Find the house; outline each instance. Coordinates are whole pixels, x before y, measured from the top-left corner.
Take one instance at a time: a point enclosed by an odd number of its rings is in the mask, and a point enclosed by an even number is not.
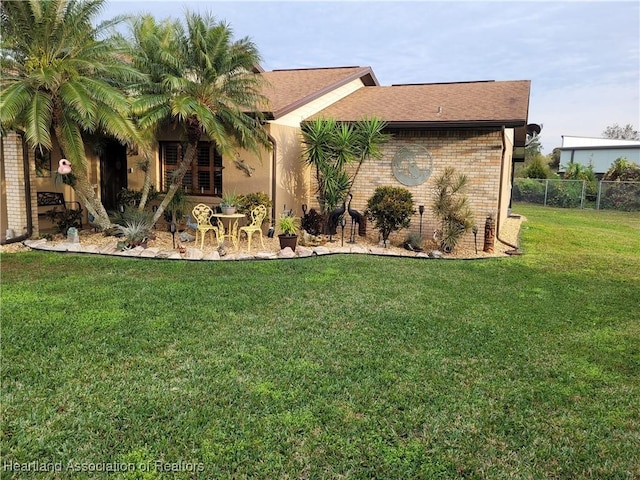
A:
[[[264,93],[271,100],[265,125],[272,147],[258,155],[241,150],[228,157],[220,157],[212,143],[201,141],[198,160],[182,184],[192,201],[218,205],[223,190],[239,193],[265,191],[273,201],[272,218],[286,208],[301,214],[301,206],[317,207],[312,172],[302,161],[301,124],[320,116],[348,122],[376,116],[388,123],[387,131],[393,135],[380,160],[364,162],[354,186],[352,207],[364,212],[367,201],[377,186],[387,185],[404,186],[412,192],[416,206],[425,205],[423,229],[431,232],[438,226],[431,213],[433,180],[449,165],[470,178],[467,194],[481,232],[486,216],[496,215],[498,232],[507,215],[510,197],[513,162],[523,160],[530,91],[530,81],[488,81],[380,86],[370,67],[348,67],[258,71],[268,82]],[[11,229],[17,232],[37,234],[39,229],[34,200],[36,190],[62,191],[68,200],[77,200],[70,187],[55,184],[50,164],[56,166],[60,154],[54,151],[49,158],[39,158],[36,172],[36,153],[25,148],[18,133],[10,133],[2,143],[2,232]],[[116,195],[122,188],[141,189],[145,175],[139,166],[141,156],[116,142],[106,142],[100,155],[89,153],[91,180],[108,210],[116,208]],[[183,151],[178,130],[167,129],[159,134],[151,173],[155,188],[162,190]],[[416,212],[411,228],[417,231],[421,220]],[[469,233],[464,241],[472,245],[473,239]],[[368,235],[377,235],[372,228]]]
[[[559,172],[562,173],[570,163],[577,163],[586,166],[593,165],[594,172],[598,178],[602,178],[609,169],[616,159],[623,157],[632,162],[640,163],[640,141],[636,140],[630,140],[584,137],[563,135],[560,150],[560,165]]]

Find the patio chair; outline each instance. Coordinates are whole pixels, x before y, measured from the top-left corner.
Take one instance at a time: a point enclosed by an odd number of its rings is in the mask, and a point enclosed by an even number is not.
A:
[[[252,251],[251,250],[251,241],[253,233],[258,232],[260,236],[260,240],[263,248],[264,248],[264,244],[262,234],[262,224],[267,213],[267,208],[263,205],[259,205],[253,209],[250,214],[251,219],[251,223],[248,225],[240,228],[240,235],[243,231],[247,235],[248,245],[248,252]]]
[[[213,210],[208,206],[202,203],[195,206],[192,211],[193,217],[197,223],[195,243],[197,246],[198,236],[199,234],[201,237],[201,244],[200,248],[203,249],[204,243],[204,238],[207,232],[211,233],[212,243],[214,232],[219,247],[220,243],[220,237],[221,233],[218,226],[211,225],[211,218],[213,214]]]

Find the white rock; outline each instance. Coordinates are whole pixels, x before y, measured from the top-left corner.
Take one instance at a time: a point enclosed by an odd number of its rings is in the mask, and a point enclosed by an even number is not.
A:
[[[220,260],[220,258],[221,258],[219,253],[217,250],[213,250],[212,252],[208,254],[203,257],[203,260],[211,261]]]
[[[283,249],[278,253],[278,257],[283,259],[294,258],[296,257],[296,255],[290,247],[287,247]]]
[[[186,253],[185,258],[189,260],[200,260],[204,257],[204,253],[199,249],[191,247],[188,247]]]
[[[298,246],[296,250],[296,254],[297,253],[299,257],[303,258],[312,256],[314,254],[313,249],[302,246]]]

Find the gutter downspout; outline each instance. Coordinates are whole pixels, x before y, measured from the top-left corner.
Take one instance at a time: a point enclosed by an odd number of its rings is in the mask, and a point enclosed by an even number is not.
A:
[[[26,229],[28,233],[5,240],[2,245],[10,244],[24,241],[31,237],[33,230],[32,212],[30,175],[29,166],[29,159],[26,141],[24,136],[24,132],[20,132],[20,136],[22,140],[23,160],[23,164],[25,180],[25,203],[27,222]],[[0,139],[0,144],[4,142]]]
[[[271,185],[271,195],[272,205],[271,218],[272,216],[271,228],[275,228],[276,214],[276,201],[277,179],[277,146],[276,139],[269,133],[267,133],[268,139],[272,145],[272,162]]]
[[[496,221],[496,239],[506,245],[518,251],[518,246],[504,240],[500,236],[500,226],[501,206],[503,201],[502,197],[505,160],[506,148],[506,141],[505,126],[503,125],[501,129],[502,143],[502,154],[500,170],[499,192],[498,201],[498,211]]]

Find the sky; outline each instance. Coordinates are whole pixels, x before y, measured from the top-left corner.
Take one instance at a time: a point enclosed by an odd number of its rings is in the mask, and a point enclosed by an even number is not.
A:
[[[532,80],[528,123],[543,124],[540,140],[545,154],[562,145],[562,135],[600,137],[606,126],[632,124],[636,130],[640,129],[640,1],[578,1],[448,1],[255,1],[167,0],[139,1],[108,0],[101,19],[108,19],[121,14],[149,13],[158,18],[182,18],[186,10],[211,14],[230,25],[236,38],[248,37],[258,46],[264,70],[348,66],[370,66],[381,85],[488,80]]]

